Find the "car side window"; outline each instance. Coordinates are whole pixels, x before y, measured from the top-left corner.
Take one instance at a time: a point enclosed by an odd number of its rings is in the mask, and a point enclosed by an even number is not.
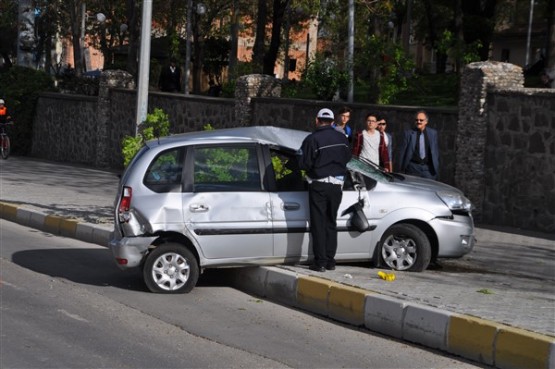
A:
[[[215,147],[198,147],[194,149],[193,179],[194,183],[194,192],[233,191],[261,191],[261,179],[258,158],[258,154],[255,146],[243,147],[232,146],[226,147],[219,146]]]
[[[271,160],[276,182],[277,191],[301,191],[307,189],[307,183],[304,179],[303,173],[299,167],[297,157],[291,153],[287,153],[273,149],[270,149]]]
[[[177,192],[181,191],[183,164],[183,149],[179,148],[169,150],[165,151],[156,156],[147,169],[143,182],[147,187],[156,192],[162,193],[165,192]]]

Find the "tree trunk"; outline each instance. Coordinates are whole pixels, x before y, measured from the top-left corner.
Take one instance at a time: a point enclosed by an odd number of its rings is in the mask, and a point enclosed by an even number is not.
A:
[[[238,32],[239,28],[238,19],[238,13],[237,0],[233,0],[231,12],[230,52],[229,58],[228,73],[228,82],[230,83],[236,79],[237,58],[238,46]]]
[[[457,49],[455,64],[456,72],[460,75],[462,67],[463,61],[462,55],[461,51],[464,46],[463,19],[462,8],[461,6],[462,0],[456,0],[455,3],[454,32],[456,41]]]
[[[253,48],[253,54],[252,58],[253,70],[254,73],[260,73],[263,71],[263,67],[265,48],[264,42],[266,35],[267,7],[266,0],[258,0],[258,5],[257,20],[255,40]]]
[[[289,0],[273,0],[272,32],[270,44],[268,50],[263,59],[263,74],[274,76],[274,70],[281,43],[281,30],[284,19],[285,10],[288,6]]]
[[[127,59],[127,66],[126,64],[127,71],[136,77],[138,70],[137,62],[138,58],[139,30],[140,32],[139,23],[139,8],[137,0],[127,0],[127,9],[126,9],[128,24],[129,39]]]
[[[69,7],[70,19],[71,25],[72,41],[74,60],[74,68],[76,76],[81,76],[85,70],[83,50],[84,48],[84,38],[82,41],[81,37],[84,33],[82,26],[83,14],[82,10],[83,2],[79,0],[74,0]]]

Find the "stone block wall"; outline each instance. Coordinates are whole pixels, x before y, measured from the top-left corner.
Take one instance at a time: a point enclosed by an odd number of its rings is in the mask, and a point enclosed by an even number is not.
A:
[[[475,206],[474,216],[477,222],[555,233],[555,91],[548,89],[534,89],[524,88],[524,78],[521,68],[512,64],[496,62],[470,63],[463,71],[459,104],[459,122],[456,143],[456,167],[455,184],[468,196]]]
[[[43,93],[38,100],[35,119],[34,120],[31,155],[37,157],[53,161],[81,163],[95,166],[96,156],[97,130],[97,111],[98,103],[97,98],[79,95],[69,95],[50,93]]]
[[[459,109],[426,108],[430,118],[429,126],[438,130],[440,139],[440,180],[461,189],[474,203],[477,223],[508,226],[555,233],[555,90],[524,89],[521,68],[505,63],[486,62],[469,64],[463,73]],[[79,163],[109,169],[122,169],[121,141],[125,135],[135,135],[136,97],[129,76],[116,74],[110,76],[120,81],[106,81],[99,98],[83,96],[47,93],[40,95],[34,125],[32,155],[48,160]],[[149,92],[149,112],[160,107],[170,116],[171,132],[178,133],[201,130],[209,123],[214,129],[248,125],[270,125],[300,129],[309,131],[313,129],[314,118],[318,110],[326,106],[337,112],[343,103],[278,98],[281,84],[271,77],[255,75],[242,77],[238,82],[237,97],[232,99]],[[415,113],[420,107],[349,104],[353,111],[350,125],[355,131],[364,128],[364,118],[369,111],[384,114],[388,121],[388,131],[393,135],[394,157],[403,131],[412,127]]]
[[[497,89],[491,90],[487,98],[488,110],[486,144],[484,162],[485,171],[484,176],[482,214],[481,222],[494,225],[500,225],[526,229],[536,229],[555,234],[555,90],[547,89],[531,89],[517,88],[511,90]]]

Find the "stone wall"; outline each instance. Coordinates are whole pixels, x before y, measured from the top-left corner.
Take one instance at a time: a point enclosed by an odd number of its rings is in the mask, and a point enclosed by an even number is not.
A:
[[[430,126],[438,130],[440,138],[440,180],[463,190],[473,203],[477,222],[551,232],[555,231],[555,90],[523,89],[522,69],[506,63],[489,62],[469,64],[463,74],[459,109],[426,108],[430,118]],[[98,99],[93,97],[47,93],[40,95],[34,125],[32,155],[49,160],[79,163],[103,168],[122,169],[121,140],[127,135],[135,135],[136,96],[127,75],[110,75],[120,81],[105,81],[103,90]],[[214,129],[245,125],[271,125],[311,131],[317,111],[325,106],[336,112],[344,104],[318,101],[275,98],[280,91],[280,84],[270,77],[257,75],[242,77],[238,82],[237,98],[233,99],[149,92],[149,109],[162,108],[170,117],[172,134],[200,130],[209,123]],[[365,116],[369,111],[384,114],[388,121],[388,131],[393,135],[394,155],[403,131],[412,127],[415,113],[420,107],[349,104],[353,111],[350,125],[355,130],[363,129]]]
[[[524,88],[522,68],[511,64],[496,62],[470,63],[464,70],[461,81],[461,91],[459,103],[459,122],[456,143],[456,168],[455,183],[470,199],[475,207],[474,214],[477,222],[550,232],[555,232],[555,90]]]
[[[487,100],[488,112],[483,193],[482,214],[481,222],[494,225],[500,225],[526,229],[534,229],[555,233],[555,90],[543,89],[527,89],[522,88],[510,90],[496,89],[489,92]]]
[[[37,157],[54,161],[82,163],[91,165],[95,165],[96,157],[97,127],[97,97],[48,93],[43,93],[38,100],[35,119],[34,119],[31,155]]]

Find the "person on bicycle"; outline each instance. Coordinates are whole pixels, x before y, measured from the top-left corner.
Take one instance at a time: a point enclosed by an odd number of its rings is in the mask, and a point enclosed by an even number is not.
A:
[[[0,123],[4,124],[11,121],[11,117],[9,116],[7,107],[5,105],[5,101],[2,99],[0,99]]]

